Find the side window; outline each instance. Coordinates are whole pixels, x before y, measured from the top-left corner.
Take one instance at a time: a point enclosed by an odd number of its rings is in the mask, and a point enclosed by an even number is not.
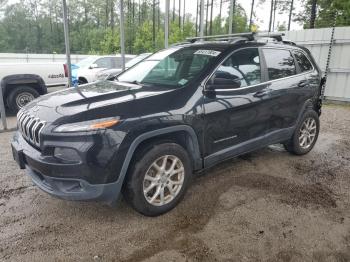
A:
[[[309,71],[313,69],[313,67],[311,63],[307,57],[301,52],[295,51],[297,52],[294,52],[295,57],[298,64],[300,68],[301,72],[305,72]]]
[[[94,63],[97,64],[98,68],[113,68],[113,66],[112,59],[110,58],[101,58],[99,59]]]
[[[267,66],[269,78],[269,80],[274,80],[294,75],[296,74],[296,67],[295,65],[293,56],[292,56],[290,51],[286,50],[274,49],[263,49],[263,51],[265,58]]]
[[[234,81],[237,83],[234,87],[246,87],[251,85],[255,85],[261,83],[261,72],[259,52],[257,48],[248,48],[236,52],[226,59],[224,63],[219,67],[215,74],[214,84],[220,88],[221,83],[228,85],[229,81]]]

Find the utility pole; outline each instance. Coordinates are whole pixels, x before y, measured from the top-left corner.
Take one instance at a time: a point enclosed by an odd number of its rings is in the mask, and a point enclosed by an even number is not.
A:
[[[210,23],[210,29],[209,34],[212,35],[213,20],[213,10],[214,0],[212,0],[211,3],[211,8]]]
[[[272,33],[273,32],[275,31],[275,24],[276,16],[276,12],[278,1],[279,0],[275,0],[274,3],[273,19]]]
[[[173,0],[173,13],[172,22],[176,21],[175,20],[175,1],[177,0]]]
[[[165,39],[164,44],[165,42],[165,48],[168,48],[169,29],[169,12],[170,4],[170,0],[165,0],[165,17],[164,26],[165,24],[164,33]]]
[[[235,0],[231,0],[230,5],[229,23],[229,34],[232,34],[233,30],[233,15],[235,8]]]
[[[200,37],[204,37],[204,0],[199,0],[201,1],[200,4]]]
[[[198,19],[199,7],[198,9],[199,5],[199,0],[197,0],[196,15],[196,26],[195,24],[196,38],[198,35]]]
[[[293,11],[294,1],[295,0],[291,0],[290,13],[289,14],[288,27],[288,31],[290,31],[291,25],[291,20]]]
[[[207,0],[206,13],[206,20],[205,27],[206,27],[205,30],[207,36],[208,34],[208,21],[209,7],[209,0]]]
[[[221,26],[222,12],[222,8],[223,0],[220,0],[220,4],[219,15],[219,19],[220,27],[219,25],[220,31],[221,34]]]
[[[122,71],[126,70],[125,69],[125,44],[124,19],[124,1],[120,1],[120,41],[121,51],[122,67]]]
[[[179,0],[179,28],[181,31],[181,0]]]
[[[183,30],[184,32],[185,24],[186,10],[186,0],[184,0],[183,7],[183,24],[182,22],[183,26]]]
[[[255,0],[252,0],[251,9],[250,19],[249,26],[249,31],[253,30],[252,29],[252,24],[253,20],[252,22],[253,19],[254,5]]]
[[[315,23],[317,8],[317,0],[312,0],[311,9],[310,27],[311,28],[315,28]]]
[[[152,37],[153,43],[153,45],[154,49],[156,45],[155,41],[156,42],[155,38],[156,32],[156,26],[155,24],[156,16],[155,12],[156,4],[155,0],[153,0],[153,21],[152,25],[153,29],[152,27],[153,31]]]
[[[269,32],[271,32],[272,24],[273,11],[274,5],[274,0],[271,0],[270,16],[269,27]]]
[[[64,30],[65,41],[66,53],[67,64],[68,80],[68,86],[71,87],[72,85],[72,78],[71,63],[70,48],[69,33],[68,18],[68,14],[66,0],[63,0],[62,2],[63,8],[63,12]]]

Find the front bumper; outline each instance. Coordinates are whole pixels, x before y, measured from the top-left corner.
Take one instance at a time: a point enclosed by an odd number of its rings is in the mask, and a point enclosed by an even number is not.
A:
[[[65,200],[82,201],[100,201],[112,205],[117,202],[121,191],[123,181],[119,179],[115,182],[103,184],[90,184],[86,179],[77,178],[79,174],[85,168],[81,164],[61,165],[52,161],[52,159],[43,157],[40,152],[27,143],[20,134],[17,133],[11,143],[13,156],[21,169],[26,169],[26,173],[32,180],[35,185],[45,192],[51,195]],[[73,175],[74,178],[60,177],[51,176],[55,173],[55,169],[68,173]]]

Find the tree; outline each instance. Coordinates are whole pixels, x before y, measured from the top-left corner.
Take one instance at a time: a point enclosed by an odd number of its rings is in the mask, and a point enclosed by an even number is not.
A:
[[[62,0],[21,0],[15,1],[0,0],[3,7],[0,11],[0,52],[61,53],[65,52],[62,15]],[[119,23],[118,0],[69,0],[69,20],[71,48],[71,53],[94,54],[111,54],[120,52],[119,33]],[[137,54],[144,52],[152,52],[164,48],[164,29],[162,25],[164,21],[164,14],[160,8],[159,0],[124,0],[125,4],[125,30],[126,34],[125,45],[127,52]],[[174,12],[174,22],[170,24],[169,44],[184,41],[186,37],[194,36],[197,30],[195,22],[197,15],[186,13],[185,1],[180,4],[184,11]],[[206,0],[210,4],[206,6],[210,14],[210,22],[208,17],[207,26],[211,33],[216,34],[227,32],[228,22],[221,15],[214,18],[213,8],[209,9],[209,5],[214,6],[217,1],[213,0]],[[246,12],[240,5],[236,11],[233,23],[236,32],[248,31]]]
[[[303,0],[302,3],[303,8],[301,12],[297,15],[295,20],[304,26],[304,28],[308,28],[313,27],[317,28],[324,27],[329,27],[333,24],[334,20],[335,14],[337,14],[336,23],[337,26],[346,26],[350,25],[350,1],[346,0],[317,0],[315,8],[315,0]]]

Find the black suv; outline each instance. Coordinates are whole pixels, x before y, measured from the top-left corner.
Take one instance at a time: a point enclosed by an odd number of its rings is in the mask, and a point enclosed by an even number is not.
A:
[[[306,154],[313,148],[319,134],[320,95],[321,72],[308,50],[275,36],[273,40],[252,34],[222,36],[210,41],[199,41],[195,39],[158,52],[130,68],[113,81],[102,81],[46,95],[30,103],[18,113],[18,131],[14,136],[12,143],[13,154],[16,161],[27,173],[38,187],[51,195],[68,200],[96,200],[114,204],[122,191],[127,201],[138,211],[149,216],[159,215],[174,208],[183,197],[193,174],[227,159],[276,143],[283,143],[289,152],[299,155]]]

